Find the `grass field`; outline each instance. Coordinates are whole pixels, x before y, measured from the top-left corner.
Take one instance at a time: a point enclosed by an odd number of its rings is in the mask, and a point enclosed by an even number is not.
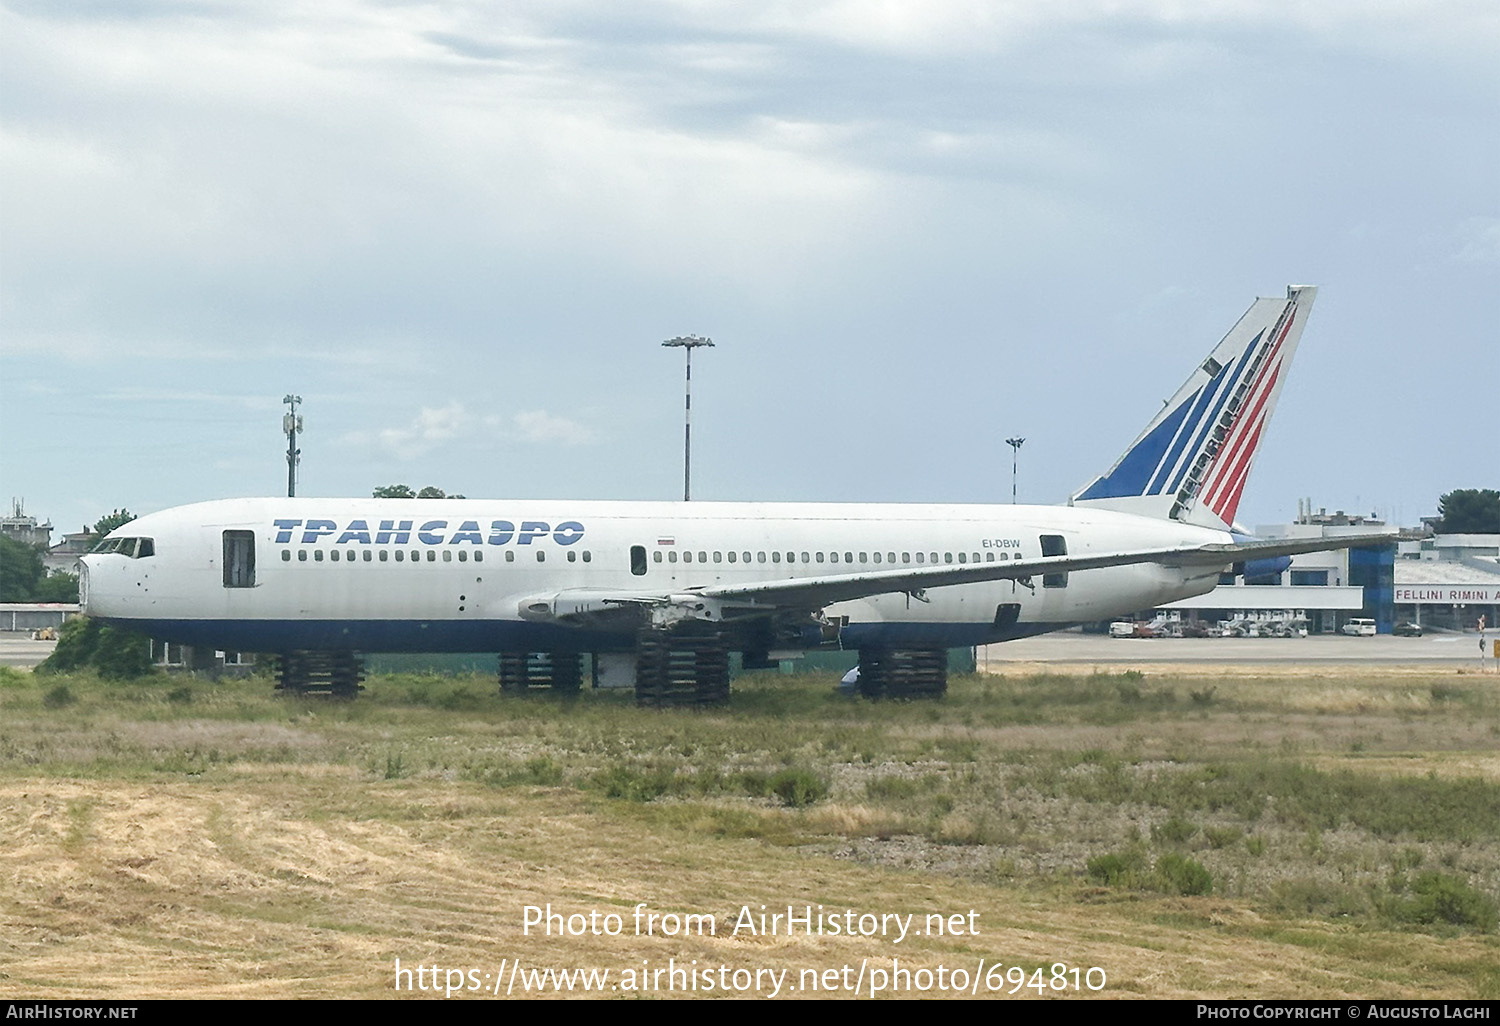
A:
[[[956,677],[944,702],[872,704],[835,695],[832,676],[741,678],[730,710],[640,712],[626,695],[502,698],[484,677],[379,676],[356,703],[278,700],[266,679],[217,683],[165,676],[134,684],[0,671],[0,997],[393,997],[396,984],[458,999],[523,990],[529,972],[546,968],[609,969],[608,996],[703,994],[771,995],[827,994],[880,982],[949,994],[961,969],[967,992],[1120,997],[1500,997],[1500,678],[1443,670],[1216,668],[1107,673],[1017,666],[1000,675]],[[824,933],[748,931],[744,917],[785,912],[823,916]],[[566,919],[526,928],[527,906],[549,906]]]

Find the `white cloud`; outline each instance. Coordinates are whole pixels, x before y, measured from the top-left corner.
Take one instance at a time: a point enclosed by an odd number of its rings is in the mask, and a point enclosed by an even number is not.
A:
[[[1458,234],[1459,244],[1455,259],[1465,263],[1500,263],[1500,217],[1474,217],[1466,220],[1459,228]]]
[[[479,415],[472,412],[461,402],[454,400],[442,406],[424,407],[406,424],[373,431],[355,431],[344,434],[341,439],[345,443],[375,447],[397,461],[406,462],[426,456],[456,440],[486,439],[494,445],[586,445],[597,441],[596,432],[577,421],[543,410],[520,411],[506,419],[493,414]]]
[[[580,445],[592,443],[597,438],[592,430],[572,420],[540,410],[519,412],[512,418],[515,428],[519,431],[521,440],[530,443],[541,443],[554,442],[566,445]]]
[[[440,445],[472,429],[473,419],[461,403],[454,401],[442,407],[424,407],[407,426],[383,429],[376,436],[380,444],[399,460],[410,460],[424,455]]]

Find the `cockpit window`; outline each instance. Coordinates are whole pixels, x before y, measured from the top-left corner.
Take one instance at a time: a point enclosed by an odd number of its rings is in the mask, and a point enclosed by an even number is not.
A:
[[[154,556],[154,540],[150,538],[126,537],[111,537],[100,542],[92,551],[98,554],[110,553],[119,554],[132,558],[144,558]]]

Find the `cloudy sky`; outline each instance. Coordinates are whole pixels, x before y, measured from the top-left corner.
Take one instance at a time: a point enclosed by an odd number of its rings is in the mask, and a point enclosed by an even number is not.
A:
[[[1323,288],[1240,514],[1247,525],[1290,519],[1299,499],[1416,522],[1450,488],[1500,486],[1500,127],[1500,9],[1490,0],[908,0],[325,2],[280,5],[246,0],[2,0],[0,7],[0,495],[70,531],[120,505],[140,513],[199,499],[284,492],[283,394],[306,400],[300,494],[358,495],[395,481],[480,496],[666,498],[680,495],[682,357],[659,341],[693,331],[718,342],[695,361],[694,496],[704,499],[1009,501],[1009,435],[1022,434],[1021,501],[1058,502],[1109,464],[1253,299],[1305,281]]]

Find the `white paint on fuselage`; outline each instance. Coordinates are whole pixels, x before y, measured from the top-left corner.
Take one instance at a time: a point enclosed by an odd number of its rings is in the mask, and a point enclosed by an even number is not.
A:
[[[1040,557],[1042,535],[1063,535],[1069,556],[1230,542],[1225,532],[1094,508],[1004,505],[813,504],[270,498],[213,501],[145,515],[115,531],[115,535],[153,538],[155,555],[143,558],[98,553],[85,557],[88,614],[123,621],[520,621],[516,603],[525,596],[577,588],[665,594],[718,584],[741,584],[905,568],[949,560]],[[860,623],[990,624],[1000,603],[1020,603],[1020,622],[1055,624],[1095,621],[1207,592],[1216,582],[1218,568],[1177,568],[1146,563],[1072,572],[1065,588],[1001,580],[929,589],[921,599],[898,592],[828,606],[826,614]],[[255,537],[255,587],[224,586],[225,530],[250,531]],[[582,531],[569,545],[535,529],[525,541],[519,527],[526,522],[581,525]],[[405,543],[376,542],[381,521],[413,523]],[[631,546],[647,551],[646,574],[631,573]],[[654,561],[657,553],[677,552],[679,562]],[[331,521],[335,529],[307,528],[309,521]],[[515,528],[501,544],[491,543],[504,535],[497,522]],[[349,527],[358,522],[369,529],[369,541]],[[420,527],[441,523],[422,541]],[[479,538],[461,528],[478,524]]]

